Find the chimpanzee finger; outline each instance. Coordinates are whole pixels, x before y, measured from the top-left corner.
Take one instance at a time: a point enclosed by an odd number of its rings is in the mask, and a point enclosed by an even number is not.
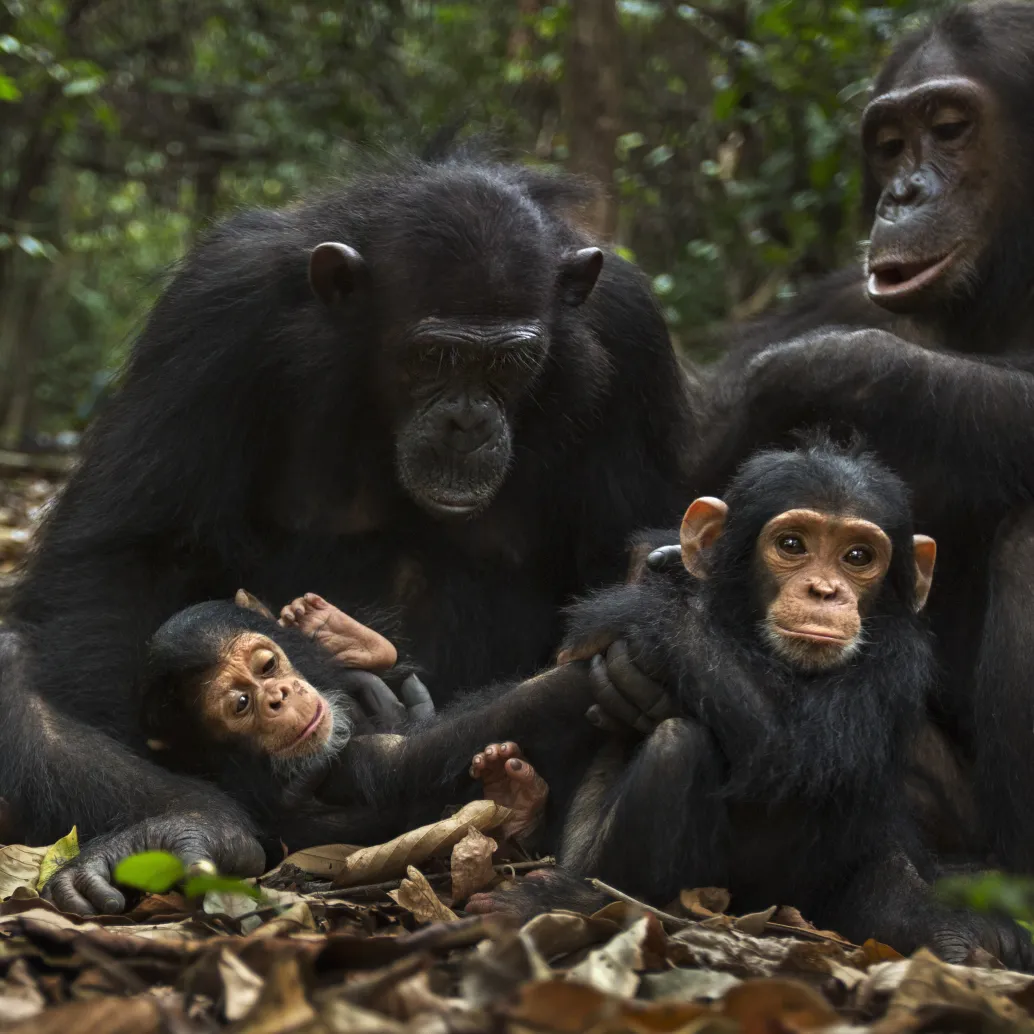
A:
[[[682,564],[681,545],[676,544],[658,547],[646,556],[646,564],[651,570],[661,572],[669,570]]]
[[[72,862],[66,870],[56,872],[43,889],[43,896],[63,911],[81,915],[106,914],[118,914],[126,909],[125,897],[110,883],[106,864],[100,863],[102,868],[95,868],[88,863],[84,865]]]
[[[634,729],[645,735],[650,733],[654,727],[652,722],[643,715],[639,709],[625,699],[613,685],[609,676],[608,664],[601,655],[595,655],[590,662],[589,672],[593,690],[593,695],[598,705],[608,717],[617,721],[624,731]]]
[[[594,704],[589,707],[585,714],[586,719],[594,726],[605,732],[612,733],[623,733],[627,731],[625,726],[611,718],[601,709],[599,705]]]
[[[432,716],[435,712],[435,707],[429,691],[423,682],[415,674],[407,677],[403,682],[400,688],[401,699],[407,711],[410,720],[419,720]]]
[[[351,679],[358,689],[361,703],[370,717],[381,722],[387,727],[393,727],[406,719],[406,708],[382,679],[369,672],[356,670],[351,673]]]
[[[674,703],[666,688],[644,674],[629,656],[627,644],[624,640],[618,640],[606,651],[606,670],[615,691],[641,714],[651,721],[651,727],[666,718],[675,714]]]

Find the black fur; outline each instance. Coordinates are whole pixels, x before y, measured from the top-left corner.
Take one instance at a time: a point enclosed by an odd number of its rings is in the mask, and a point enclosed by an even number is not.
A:
[[[7,653],[18,655],[0,671],[5,718],[0,729],[0,788],[17,813],[26,842],[49,842],[77,823],[83,840],[168,809],[181,791],[147,760],[133,700],[150,636],[167,617],[195,601],[231,596],[241,584],[277,605],[313,590],[387,634],[421,668],[436,699],[504,677],[527,674],[548,662],[561,632],[560,608],[575,594],[623,575],[625,539],[639,525],[671,523],[685,502],[684,468],[693,436],[685,385],[645,278],[612,253],[584,306],[563,302],[562,257],[592,242],[567,219],[567,208],[584,193],[565,178],[463,160],[438,163],[401,162],[324,196],[281,211],[246,211],[217,226],[188,257],[151,314],[116,395],[89,434],[80,466],[47,521],[11,606]],[[544,365],[509,411],[512,456],[505,481],[489,505],[467,522],[439,520],[417,506],[396,481],[393,419],[402,406],[396,348],[408,321],[427,316],[506,318],[530,314],[545,327],[550,347]],[[313,296],[307,281],[309,251],[327,239],[348,243],[365,257],[369,283],[329,309]],[[117,754],[125,771],[95,764]]]
[[[877,94],[893,86],[917,57],[943,45],[957,63],[948,71],[968,74],[986,86],[1002,109],[1008,152],[994,158],[1002,173],[996,220],[968,287],[934,308],[894,317],[866,300],[862,277],[846,273],[799,300],[789,311],[747,329],[741,343],[716,371],[714,431],[694,480],[695,494],[721,495],[738,464],[760,446],[786,443],[792,429],[826,423],[846,432],[859,429],[878,454],[911,488],[918,531],[931,534],[939,544],[938,572],[928,606],[939,670],[931,703],[932,715],[972,778],[982,829],[969,831],[967,851],[1022,871],[1034,871],[1034,814],[1028,804],[1034,792],[1034,701],[1029,676],[1034,637],[1029,604],[1034,585],[1034,364],[1034,202],[1029,175],[1034,149],[1029,113],[1034,102],[1034,6],[1012,2],[959,7],[900,45],[877,81]],[[878,192],[871,177],[867,193],[870,214]],[[893,334],[877,330],[848,332],[848,326],[888,328]]]
[[[643,668],[677,690],[678,713],[638,746],[612,739],[578,720],[593,690],[583,662],[554,669],[502,695],[468,701],[410,736],[393,760],[396,775],[375,785],[409,807],[422,800],[427,817],[462,792],[469,757],[491,740],[514,739],[550,786],[543,848],[558,853],[563,873],[496,897],[496,905],[528,916],[548,906],[583,907],[592,900],[568,878],[593,875],[660,906],[686,888],[713,884],[731,889],[734,909],[745,912],[784,902],[800,908],[809,919],[859,940],[873,936],[907,952],[925,943],[957,961],[979,943],[1016,965],[1034,963],[1029,936],[1012,922],[952,912],[931,902],[922,877],[930,872],[913,834],[903,795],[905,761],[934,675],[930,638],[916,614],[911,520],[905,485],[872,457],[816,444],[791,453],[765,452],[748,461],[726,495],[731,516],[708,558],[708,578],[702,583],[681,570],[646,574],[639,584],[603,591],[572,608],[568,645],[595,638],[601,629],[630,633]],[[761,604],[752,561],[758,533],[771,516],[801,506],[873,520],[893,541],[892,565],[864,622],[865,644],[842,667],[822,673],[804,673],[774,657],[759,630]],[[334,796],[333,778],[323,792]]]

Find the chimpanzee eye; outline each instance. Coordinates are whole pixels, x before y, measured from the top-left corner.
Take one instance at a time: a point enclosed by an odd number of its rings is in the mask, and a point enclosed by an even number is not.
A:
[[[235,713],[239,715],[246,711],[250,703],[250,698],[248,694],[242,692],[237,699],[235,707]]]
[[[943,141],[952,141],[961,138],[969,127],[970,123],[965,120],[956,120],[937,123],[932,127],[932,132],[937,139]]]
[[[276,671],[277,663],[277,659],[275,655],[271,655],[269,659],[264,663],[261,669],[261,674],[265,676],[270,676]]]
[[[886,128],[879,131],[875,139],[875,146],[879,159],[883,161],[892,161],[902,154],[905,143],[903,137],[897,129]]]
[[[871,549],[865,546],[854,546],[843,556],[843,561],[849,565],[855,567],[862,567],[867,566],[872,563],[874,559],[874,555]]]
[[[781,552],[791,555],[802,555],[806,553],[806,547],[801,537],[793,534],[782,535],[776,544]]]

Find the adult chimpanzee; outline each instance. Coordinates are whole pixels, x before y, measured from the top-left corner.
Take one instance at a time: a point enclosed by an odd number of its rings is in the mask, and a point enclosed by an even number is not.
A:
[[[382,758],[344,753],[319,792],[324,800],[353,800],[364,784],[371,815],[423,801],[432,814],[462,789],[462,774],[475,748],[474,773],[496,785],[510,781],[513,798],[533,820],[537,773],[549,786],[541,846],[555,852],[568,875],[596,875],[661,905],[684,887],[714,884],[730,888],[735,906],[748,911],[783,901],[857,939],[875,936],[907,951],[925,943],[956,960],[980,943],[1014,965],[1034,964],[1034,948],[1027,933],[1009,921],[950,912],[930,901],[905,806],[903,777],[908,746],[919,724],[934,672],[929,636],[917,618],[930,588],[935,548],[932,539],[913,535],[905,486],[870,455],[844,453],[819,442],[793,452],[764,452],[746,463],[723,500],[700,498],[687,511],[680,536],[684,570],[645,575],[641,583],[600,592],[575,608],[567,649],[572,656],[590,655],[607,636],[631,631],[646,669],[677,688],[676,716],[666,721],[637,749],[578,720],[592,691],[585,662],[565,664],[500,694],[462,702],[390,748]],[[584,886],[561,875],[528,881],[515,892],[473,899],[468,910],[507,909],[527,916],[545,907],[585,903]]]
[[[957,8],[898,46],[880,75],[862,123],[867,162],[865,191],[873,221],[865,274],[849,273],[803,297],[791,311],[754,327],[716,374],[724,396],[712,425],[717,431],[694,485],[698,491],[719,492],[735,466],[759,444],[782,441],[794,426],[820,423],[859,429],[872,447],[906,479],[913,493],[918,526],[940,542],[942,561],[929,609],[942,673],[933,704],[935,720],[972,773],[987,837],[967,845],[983,852],[989,843],[1001,864],[1034,870],[1034,699],[1028,671],[1034,636],[1029,601],[1034,588],[1034,296],[1034,204],[1028,172],[1034,159],[1034,4],[1003,3]],[[816,332],[822,324],[886,327],[895,332]]]
[[[600,250],[564,216],[585,194],[570,180],[459,158],[433,164],[403,162],[317,199],[280,211],[246,211],[214,229],[189,257],[152,312],[117,394],[92,430],[79,468],[51,514],[10,610],[13,628],[1,642],[0,788],[30,842],[48,841],[76,823],[88,841],[82,855],[48,885],[55,901],[78,911],[123,907],[109,876],[118,859],[147,845],[210,859],[233,872],[254,872],[264,863],[246,813],[210,786],[167,773],[148,760],[132,697],[150,636],[166,617],[194,601],[231,596],[242,583],[277,606],[311,588],[390,636],[418,664],[438,698],[546,664],[560,634],[559,610],[572,594],[622,575],[625,539],[636,526],[670,522],[686,497],[682,469],[693,434],[685,386],[646,281],[632,266]]]

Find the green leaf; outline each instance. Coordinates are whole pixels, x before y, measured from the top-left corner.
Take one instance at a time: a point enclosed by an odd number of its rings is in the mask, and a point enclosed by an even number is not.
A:
[[[77,79],[68,82],[63,88],[63,92],[66,97],[74,97],[88,95],[97,92],[103,84],[103,79],[99,77],[89,77],[91,78]]]
[[[6,75],[0,74],[0,101],[11,102],[19,100],[22,96],[21,92],[13,79]]]
[[[189,878],[184,885],[184,894],[190,898],[200,897],[210,892],[228,893],[244,895],[258,902],[262,899],[262,892],[256,887],[236,877],[199,875]]]
[[[170,889],[184,877],[186,870],[181,860],[170,853],[158,851],[149,851],[130,856],[119,863],[114,872],[114,879],[122,884],[153,893],[162,893]]]
[[[79,855],[79,847],[77,833],[77,827],[73,826],[71,832],[53,844],[48,848],[41,862],[40,871],[36,886],[37,891],[41,890],[55,872],[63,865]]]

